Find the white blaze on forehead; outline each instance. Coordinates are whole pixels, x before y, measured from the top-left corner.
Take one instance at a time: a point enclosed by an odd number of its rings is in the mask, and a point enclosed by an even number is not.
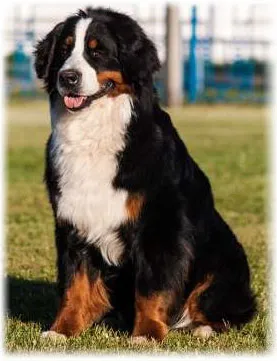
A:
[[[94,68],[88,63],[84,57],[85,47],[85,40],[87,31],[92,19],[90,18],[88,19],[81,19],[77,22],[75,30],[75,44],[72,52],[70,56],[66,61],[60,70],[61,71],[70,69],[77,70],[81,73],[82,77],[80,89],[80,93],[83,95],[91,95],[99,90],[100,87],[97,78],[96,72]]]

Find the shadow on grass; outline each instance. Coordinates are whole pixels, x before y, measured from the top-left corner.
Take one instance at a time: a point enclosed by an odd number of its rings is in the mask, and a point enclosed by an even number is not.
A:
[[[21,279],[8,276],[5,280],[6,282],[6,309],[8,316],[22,321],[23,322],[33,322],[40,323],[43,329],[47,329],[53,320],[57,309],[58,301],[57,293],[55,284],[42,281]]]
[[[55,284],[43,281],[31,280],[27,280],[8,276],[6,279],[6,310],[9,317],[25,322],[31,322],[40,323],[41,327],[45,330],[49,328],[54,320],[58,306],[58,292]],[[111,312],[104,317],[99,323],[105,325],[114,331],[131,332],[133,325],[131,320],[123,320],[122,316],[116,312]]]

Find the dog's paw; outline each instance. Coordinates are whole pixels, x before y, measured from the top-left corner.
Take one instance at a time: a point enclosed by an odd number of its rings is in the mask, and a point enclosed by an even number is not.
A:
[[[213,335],[214,333],[214,332],[211,326],[206,325],[204,326],[199,326],[193,330],[193,335],[200,338],[207,339]]]
[[[51,331],[48,331],[42,332],[41,337],[42,339],[56,341],[62,341],[62,342],[66,340],[66,336],[62,334],[49,330]]]
[[[148,343],[150,341],[147,337],[143,336],[133,336],[135,337],[131,337],[130,342],[133,345],[140,345]]]

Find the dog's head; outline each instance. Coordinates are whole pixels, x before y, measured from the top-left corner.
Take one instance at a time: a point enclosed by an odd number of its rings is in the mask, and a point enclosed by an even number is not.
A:
[[[153,73],[159,69],[160,65],[154,45],[147,37],[137,23],[128,16],[107,9],[89,9],[85,12],[81,11],[76,15],[69,17],[63,22],[58,24],[43,40],[38,43],[35,52],[35,67],[38,78],[43,79],[48,92],[57,91],[63,99],[65,105],[68,109],[76,111],[88,106],[95,99],[103,95],[117,96],[123,93],[131,93],[135,95],[144,86],[152,87]]]

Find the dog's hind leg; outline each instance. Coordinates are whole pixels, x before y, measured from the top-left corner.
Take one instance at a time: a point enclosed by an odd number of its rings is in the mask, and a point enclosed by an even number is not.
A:
[[[185,308],[192,322],[193,327],[192,331],[195,336],[207,338],[211,336],[214,332],[222,332],[227,330],[232,326],[239,326],[249,321],[254,314],[255,306],[254,298],[248,289],[242,285],[228,282],[228,277],[216,278],[210,273],[201,283],[197,284],[186,301]]]
[[[208,338],[213,335],[217,331],[222,331],[226,329],[228,325],[222,320],[215,322],[211,321],[207,316],[204,309],[202,309],[199,301],[204,292],[210,287],[213,281],[213,275],[209,274],[203,282],[198,283],[194,289],[189,296],[185,304],[183,318],[171,328],[180,328],[187,327],[191,330],[193,335],[197,337],[204,338]],[[213,302],[212,298],[209,302]]]

